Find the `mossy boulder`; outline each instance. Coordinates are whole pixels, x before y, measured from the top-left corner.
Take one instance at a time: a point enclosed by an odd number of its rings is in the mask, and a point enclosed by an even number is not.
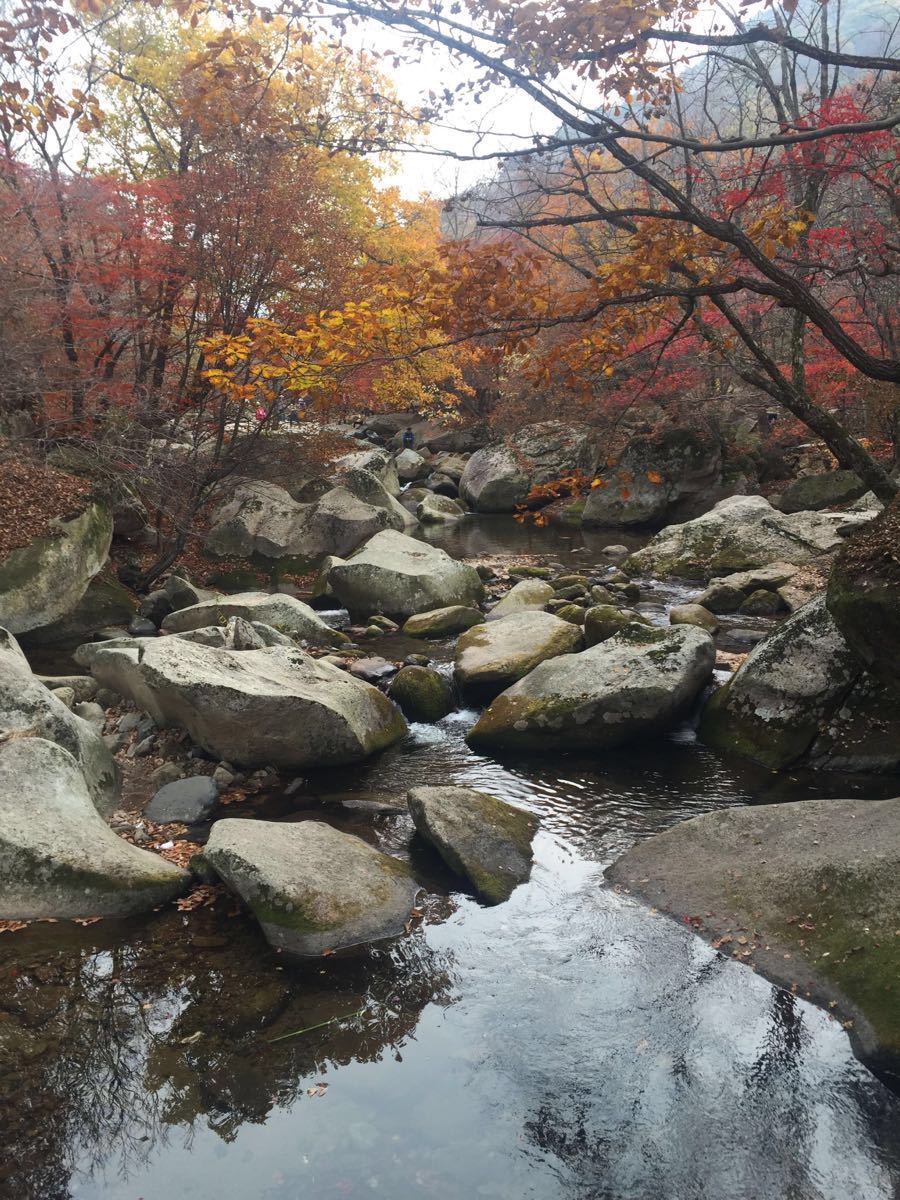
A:
[[[631,625],[649,625],[649,621],[642,615],[631,609],[621,609],[609,604],[596,604],[586,610],[584,620],[584,634],[586,647],[591,647],[608,640]]]
[[[113,530],[112,514],[104,503],[94,500],[88,502],[81,513],[70,520],[52,520],[53,535],[34,539],[28,545],[12,551],[0,564],[0,625],[15,634],[33,631],[57,622],[72,612],[84,595],[89,583],[107,561]]]
[[[719,625],[714,615],[707,609],[699,604],[688,603],[674,606],[669,610],[669,620],[672,625],[683,624],[693,625],[706,630],[709,634],[714,634],[718,631]]]
[[[838,530],[842,523],[842,514],[804,512],[788,515],[778,512],[762,496],[734,496],[720,502],[702,516],[682,524],[669,526],[658,534],[644,547],[624,560],[623,569],[630,574],[672,575],[705,581],[715,577],[778,563],[804,564],[812,562],[842,545],[843,539]]]
[[[493,697],[530,672],[542,661],[580,649],[583,636],[578,625],[541,611],[513,613],[499,620],[476,626],[461,635],[456,644],[455,657],[455,676],[464,694],[476,700]]]
[[[262,623],[294,638],[319,646],[341,644],[346,638],[324,622],[310,606],[289,595],[260,592],[244,592],[227,596],[218,596],[171,613],[162,620],[162,630],[166,633],[181,633],[217,625],[225,625],[229,619],[238,618],[251,623]]]
[[[453,710],[453,690],[447,678],[432,668],[412,665],[403,667],[392,680],[388,688],[388,695],[399,707],[408,720],[416,722],[436,722]]]
[[[132,594],[115,578],[104,570],[89,582],[83,595],[70,612],[55,622],[23,634],[19,641],[25,646],[46,645],[75,646],[89,639],[99,629],[120,627],[127,628],[135,616],[137,606]]]
[[[482,612],[474,607],[455,605],[413,615],[406,620],[402,628],[403,633],[409,636],[420,638],[442,638],[456,635],[476,625],[484,623],[485,618]]]
[[[625,743],[633,738],[669,728],[688,709],[710,677],[716,656],[712,639],[706,632],[690,625],[659,629],[633,624],[606,641],[578,654],[569,654],[545,661],[491,702],[467,737],[474,749],[491,751],[554,752],[562,750],[597,752]]]
[[[607,870],[608,879],[682,921],[689,918],[697,932],[776,982],[823,1005],[845,1022],[856,1047],[867,1058],[900,1062],[900,938],[897,933],[900,904],[900,799],[880,801],[830,799],[724,809],[688,820],[633,847]]]
[[[419,889],[406,866],[355,837],[313,820],[290,824],[228,818],[215,823],[202,857],[222,880],[247,903],[272,946],[290,956],[309,957],[399,935],[407,924]]]
[[[467,880],[480,898],[491,905],[507,900],[514,889],[529,878],[532,858],[532,842],[539,822],[534,815],[512,806],[487,793],[468,788],[436,786],[411,789],[408,795],[408,805],[418,834],[435,848],[450,868]]]
[[[854,535],[837,557],[829,579],[827,594],[827,606],[834,620],[849,644],[872,671],[890,687],[900,690],[900,501],[895,501],[882,514]]]
[[[857,474],[848,470],[835,470],[822,474],[810,475],[800,478],[787,487],[781,495],[779,507],[782,512],[791,513],[807,510],[818,510],[855,501],[865,494],[866,486]]]
[[[871,673],[843,637],[820,595],[801,608],[754,648],[729,681],[709,698],[701,717],[700,738],[717,749],[740,754],[775,770],[802,764],[817,768],[848,770],[894,770],[900,767],[900,693]]]

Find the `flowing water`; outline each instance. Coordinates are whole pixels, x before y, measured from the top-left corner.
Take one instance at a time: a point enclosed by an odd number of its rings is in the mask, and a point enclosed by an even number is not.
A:
[[[697,743],[690,728],[592,761],[576,757],[499,761],[472,754],[463,739],[476,714],[461,709],[436,726],[412,726],[407,742],[362,766],[316,773],[298,796],[266,796],[250,814],[285,820],[322,819],[321,793],[401,792],[418,783],[455,783],[481,787],[541,814],[533,877],[503,905],[487,909],[463,894],[402,815],[327,808],[333,822],[408,860],[429,892],[423,919],[407,937],[351,958],[329,957],[296,967],[279,961],[247,918],[227,899],[187,914],[168,909],[148,919],[83,927],[43,925],[0,937],[0,1119],[4,1127],[0,1194],[22,1200],[306,1200],[325,1197],[552,1200],[891,1200],[900,1194],[900,1099],[853,1057],[845,1031],[825,1013],[716,953],[688,929],[603,886],[603,866],[629,845],[690,816],[726,805],[853,793],[875,797],[891,793],[885,781],[780,776],[720,758]],[[458,555],[537,554],[589,567],[600,548],[571,531],[525,529],[501,521],[474,523],[441,538]]]

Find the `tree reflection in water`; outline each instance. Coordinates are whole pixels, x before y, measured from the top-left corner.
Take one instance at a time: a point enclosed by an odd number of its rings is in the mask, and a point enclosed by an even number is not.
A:
[[[421,930],[396,943],[370,948],[353,957],[316,960],[308,965],[284,964],[264,943],[255,925],[243,916],[223,922],[209,913],[165,914],[146,926],[107,923],[73,933],[69,927],[37,926],[0,944],[0,1123],[4,1147],[0,1194],[22,1200],[66,1200],[75,1162],[87,1173],[102,1163],[125,1178],[157,1154],[176,1128],[187,1141],[202,1122],[227,1143],[245,1122],[263,1124],[274,1107],[290,1107],[312,1076],[326,1067],[399,1055],[428,1003],[448,1004],[452,980],[451,956],[430,951]],[[361,1016],[276,1043],[269,1039],[362,1010]]]

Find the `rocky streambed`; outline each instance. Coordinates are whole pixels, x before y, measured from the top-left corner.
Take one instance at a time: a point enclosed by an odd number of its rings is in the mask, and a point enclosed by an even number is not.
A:
[[[216,815],[284,829],[284,841],[315,827],[354,837],[391,858],[418,894],[401,937],[356,952],[292,961],[272,945],[234,894],[211,882],[155,913],[122,921],[38,924],[0,938],[0,1044],[8,1157],[0,1182],[10,1196],[97,1197],[361,1195],[543,1197],[746,1197],[791,1195],[892,1197],[900,1184],[899,1101],[854,1055],[843,1020],[805,1000],[803,981],[777,989],[749,969],[753,917],[717,950],[694,936],[705,912],[676,923],[604,882],[604,870],[633,846],[694,816],[754,804],[833,797],[890,797],[896,786],[883,776],[835,774],[801,764],[789,773],[713,751],[698,741],[690,704],[641,742],[588,756],[575,744],[536,757],[520,749],[480,752],[465,741],[485,700],[453,694],[451,710],[435,721],[413,721],[360,761],[272,774],[244,771],[243,795]],[[533,860],[506,898],[476,895],[436,848],[443,833],[432,820],[430,844],[422,835],[429,787],[479,789],[529,815]],[[605,537],[481,518],[429,533],[457,556],[485,564],[551,564],[555,578],[609,572]],[[375,627],[366,636],[366,654],[393,662],[420,653],[449,681],[456,637],[423,638]],[[742,653],[774,626],[769,615],[718,614],[722,678],[729,653]],[[697,587],[656,582],[634,601],[650,632],[668,626],[669,608],[694,596]],[[232,615],[227,636],[250,638],[267,624]],[[207,826],[171,825],[171,840],[204,838]],[[704,646],[702,631],[689,623],[678,644]],[[321,610],[329,628],[348,618]]]

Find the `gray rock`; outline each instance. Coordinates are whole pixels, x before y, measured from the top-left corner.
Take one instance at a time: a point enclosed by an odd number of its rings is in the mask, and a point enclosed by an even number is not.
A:
[[[808,510],[819,510],[860,499],[866,493],[866,486],[854,472],[846,470],[834,470],[822,474],[806,476],[796,480],[785,489],[781,496],[779,507],[783,513],[792,513]]]
[[[0,630],[0,736],[21,734],[55,742],[73,756],[81,769],[85,783],[100,813],[106,815],[113,809],[118,794],[119,772],[111,753],[95,728],[75,714],[36,678],[15,639],[5,630]]]
[[[511,806],[487,793],[460,787],[419,787],[408,793],[408,806],[418,833],[435,848],[451,869],[468,880],[480,898],[493,905],[508,899],[515,887],[527,880],[530,874],[532,855],[531,844],[539,822],[533,815]]]
[[[384,613],[393,617],[404,617],[452,605],[476,606],[484,594],[484,586],[473,567],[454,560],[443,551],[395,531],[385,531],[375,535],[364,547],[345,562],[334,565],[329,574],[329,584],[343,605],[355,614]]]
[[[94,700],[98,690],[96,681],[90,676],[79,675],[57,676],[51,676],[36,674],[35,678],[51,691],[55,691],[63,687],[71,689],[77,702]]]
[[[533,671],[493,700],[468,735],[469,745],[478,750],[512,750],[539,753],[569,749],[595,752],[622,744],[630,739],[669,728],[691,705],[710,678],[715,660],[714,642],[706,632],[690,625],[659,629],[632,625],[612,638],[578,654],[564,655],[539,664]]]
[[[183,779],[185,773],[184,768],[177,763],[173,762],[164,762],[151,773],[151,779],[158,789],[160,789],[167,785]]]
[[[51,646],[70,647],[93,636],[100,636],[104,627],[121,626],[123,632],[133,618],[136,607],[134,599],[124,586],[107,571],[103,570],[90,580],[80,600],[62,617],[47,625],[22,633],[20,641],[23,646]]]
[[[249,623],[262,623],[316,645],[336,644],[344,639],[322,620],[310,606],[288,595],[259,592],[246,592],[206,601],[171,614],[162,624],[165,633],[181,633],[226,622],[229,618],[238,617]]]
[[[404,449],[395,457],[395,466],[400,482],[410,482],[424,477],[428,472],[428,464],[422,455],[411,449]]]
[[[804,512],[788,515],[778,512],[762,496],[734,496],[722,501],[706,514],[683,524],[670,526],[657,535],[642,549],[631,555],[624,564],[632,574],[678,575],[686,578],[706,580],[721,575],[779,563],[806,564],[839,547],[843,541],[836,529],[841,519],[838,514]]]
[[[271,765],[287,769],[358,761],[396,742],[407,730],[400,712],[381,692],[325,661],[312,659],[301,650],[278,647],[239,652],[205,647],[177,638],[161,638],[140,646],[111,646],[100,650],[91,660],[94,676],[147,710],[160,727],[179,725],[216,761],[223,759],[245,766]]]
[[[174,823],[197,824],[205,821],[211,816],[218,800],[219,786],[213,777],[199,775],[163,784],[154,795],[146,809],[145,815],[151,822],[163,824]]]
[[[161,905],[185,889],[188,874],[154,854],[142,850],[115,836],[98,813],[77,760],[62,746],[39,737],[24,736],[0,745],[0,911],[6,919],[69,918],[94,916],[123,917]]]
[[[172,612],[172,605],[169,595],[162,589],[157,589],[147,594],[142,600],[139,607],[140,617],[146,619],[155,629],[161,627],[163,620]],[[129,633],[135,633],[133,620],[129,626]]]
[[[152,620],[144,616],[137,616],[129,623],[128,630],[129,635],[136,637],[154,637],[157,633],[157,626]]]
[[[14,635],[49,626],[70,614],[85,594],[90,582],[106,563],[112,537],[113,523],[110,510],[102,503],[90,501],[78,516],[69,521],[53,520],[54,536],[35,539],[26,546],[13,551],[0,562],[0,625]]]
[[[219,764],[213,772],[212,778],[217,787],[220,791],[228,788],[235,782],[236,774],[231,770]]]
[[[99,704],[89,701],[83,701],[75,704],[72,711],[79,717],[93,726],[100,733],[102,733],[106,722],[106,715],[104,710]]]
[[[460,686],[467,695],[483,698],[495,696],[530,672],[540,663],[560,655],[568,655],[582,646],[582,634],[578,626],[546,612],[518,612],[493,622],[473,627],[458,638],[455,653],[455,675]]]
[[[396,464],[388,451],[374,448],[349,453],[336,460],[333,465],[335,470],[340,473],[355,470],[363,470],[375,476],[391,497],[399,497],[400,487]]]
[[[129,757],[134,758],[145,757],[153,753],[156,747],[156,740],[155,735],[148,735],[148,736],[134,743],[129,752]]]
[[[375,683],[397,674],[397,668],[394,664],[379,656],[371,656],[356,661],[351,664],[349,673],[355,678]]]
[[[75,694],[74,689],[67,687],[60,687],[52,690],[52,695],[68,709],[73,710],[75,702]]]
[[[484,623],[485,617],[478,609],[466,606],[456,605],[417,614],[408,618],[403,624],[403,633],[408,636],[420,638],[442,638],[456,635],[476,625]]]
[[[426,496],[418,505],[416,511],[417,518],[423,524],[443,524],[456,521],[465,516],[465,509],[455,500],[440,494]]]
[[[515,584],[488,612],[487,619],[492,621],[501,619],[515,613],[543,610],[554,594],[554,589],[552,584],[543,580],[534,578],[526,578]]]
[[[621,544],[611,544],[602,548],[600,552],[604,556],[617,561],[626,558],[630,552],[628,547]]]
[[[785,610],[785,605],[778,593],[759,588],[743,600],[739,608],[739,613],[745,616],[773,616]]]
[[[419,889],[405,866],[356,838],[315,821],[285,824],[229,818],[215,823],[203,856],[225,883],[240,895],[254,913],[271,945],[291,956],[307,957],[399,935],[405,928]]]
[[[163,585],[163,590],[168,598],[170,605],[170,611],[175,611],[189,607],[202,601],[205,597],[202,589],[197,588],[191,583],[177,574],[170,574]]]
[[[257,554],[272,558],[304,554],[303,525],[307,507],[294,501],[285,489],[267,481],[242,479],[235,482],[228,500],[214,512],[206,544],[207,551],[217,555],[247,557]]]
[[[824,1005],[844,1021],[854,1043],[865,1055],[896,1056],[900,1050],[900,1007],[896,1002],[896,982],[900,975],[900,939],[896,935],[900,896],[900,800],[828,799],[724,808],[684,822],[633,847],[606,871],[611,882],[634,891],[657,909],[690,922],[700,935],[739,952],[763,975]],[[745,951],[736,946],[736,931],[744,931]]]

